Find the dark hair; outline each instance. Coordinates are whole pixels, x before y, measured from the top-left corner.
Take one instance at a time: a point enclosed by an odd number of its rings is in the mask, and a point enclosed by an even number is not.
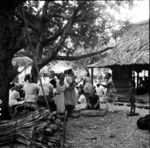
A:
[[[80,90],[80,94],[84,94],[83,86],[80,84],[80,85],[76,87],[79,92],[79,88]]]
[[[66,70],[65,69],[64,74],[68,74],[68,70]]]
[[[72,69],[68,69],[64,71],[64,74],[70,75],[70,74],[74,73]]]
[[[65,74],[63,73],[59,73],[57,76],[58,79],[60,79],[60,76],[63,75],[64,75],[65,78]]]
[[[15,83],[10,83],[9,88],[10,89],[14,88],[15,87]]]
[[[108,89],[110,86],[113,87],[113,84],[112,83],[108,83],[107,86]]]
[[[54,79],[50,80],[50,82],[54,87],[55,89],[56,87],[56,81],[57,80]]]
[[[24,81],[28,81],[27,80],[29,81],[31,78],[31,74],[26,74],[24,80]]]
[[[105,75],[105,78],[108,79],[112,76],[111,73],[107,72]]]

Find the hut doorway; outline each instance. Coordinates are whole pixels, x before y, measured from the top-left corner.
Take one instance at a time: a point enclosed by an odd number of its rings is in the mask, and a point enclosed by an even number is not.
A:
[[[140,71],[132,71],[132,77],[136,85],[137,95],[141,95],[147,93],[148,89],[148,70],[142,70]]]

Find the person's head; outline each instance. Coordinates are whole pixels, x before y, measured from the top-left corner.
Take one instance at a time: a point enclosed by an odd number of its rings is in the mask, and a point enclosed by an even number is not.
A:
[[[21,88],[22,90],[22,85],[17,84],[14,86],[14,90],[17,90],[15,91],[20,92]]]
[[[107,72],[105,75],[105,79],[108,79],[108,81],[111,77],[112,76],[111,73]]]
[[[135,87],[135,82],[132,80],[129,81],[129,86],[131,87]]]
[[[30,74],[26,74],[24,80],[26,82],[32,82],[32,75]]]
[[[64,80],[65,76],[65,74],[64,73],[60,73],[58,76],[58,79],[62,81]]]
[[[82,85],[78,85],[80,86],[76,87],[78,91],[79,94],[83,94],[84,93],[83,86]]]
[[[112,83],[108,83],[108,89],[109,89],[113,88],[113,84]]]
[[[94,96],[96,94],[96,90],[95,86],[92,86],[92,90],[90,94],[92,96]]]
[[[67,72],[68,75],[74,75],[74,73],[72,69],[68,69]]]
[[[9,88],[9,89],[13,90],[15,86],[15,83],[10,83]]]
[[[52,69],[52,71],[50,71],[50,78],[54,78],[55,77],[55,73]]]

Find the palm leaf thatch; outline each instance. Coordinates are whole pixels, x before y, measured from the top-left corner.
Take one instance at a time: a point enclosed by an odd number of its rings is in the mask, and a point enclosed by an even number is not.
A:
[[[149,21],[137,24],[132,24],[129,26],[128,27],[114,49],[109,52],[106,57],[101,59],[96,63],[87,66],[90,68],[95,67],[111,67],[115,65],[117,66],[118,65],[122,66],[125,65],[145,65],[149,64]]]

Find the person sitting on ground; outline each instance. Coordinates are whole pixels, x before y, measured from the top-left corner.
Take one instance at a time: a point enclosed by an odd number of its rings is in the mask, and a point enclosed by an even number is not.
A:
[[[10,90],[9,99],[9,105],[11,108],[11,113],[13,114],[14,111],[17,105],[18,107],[19,104],[23,104],[24,102],[25,101],[21,98],[20,94],[21,86],[19,85],[15,84],[13,89],[12,90],[11,92]]]
[[[84,93],[83,86],[81,85],[77,87],[78,93],[79,95],[77,103],[75,107],[76,110],[80,110],[88,108],[87,107],[87,103],[85,95],[84,97]]]
[[[86,100],[87,98],[87,108],[90,109],[99,109],[100,107],[99,103],[99,99],[98,95],[96,95],[95,87],[93,85],[93,91],[91,91],[91,93],[87,96]]]
[[[25,83],[23,87],[23,89],[25,92],[25,103],[31,106],[34,105],[32,106],[37,107],[37,101],[39,92],[39,88],[38,84],[34,83],[31,75],[29,74],[28,73],[25,77],[24,82],[25,80]]]
[[[129,97],[129,102],[131,103],[131,107],[130,114],[135,114],[135,108],[136,108],[135,104],[136,100],[135,95],[136,94],[135,87],[135,82],[131,80],[130,82],[129,80],[129,86],[130,86],[128,95]]]

